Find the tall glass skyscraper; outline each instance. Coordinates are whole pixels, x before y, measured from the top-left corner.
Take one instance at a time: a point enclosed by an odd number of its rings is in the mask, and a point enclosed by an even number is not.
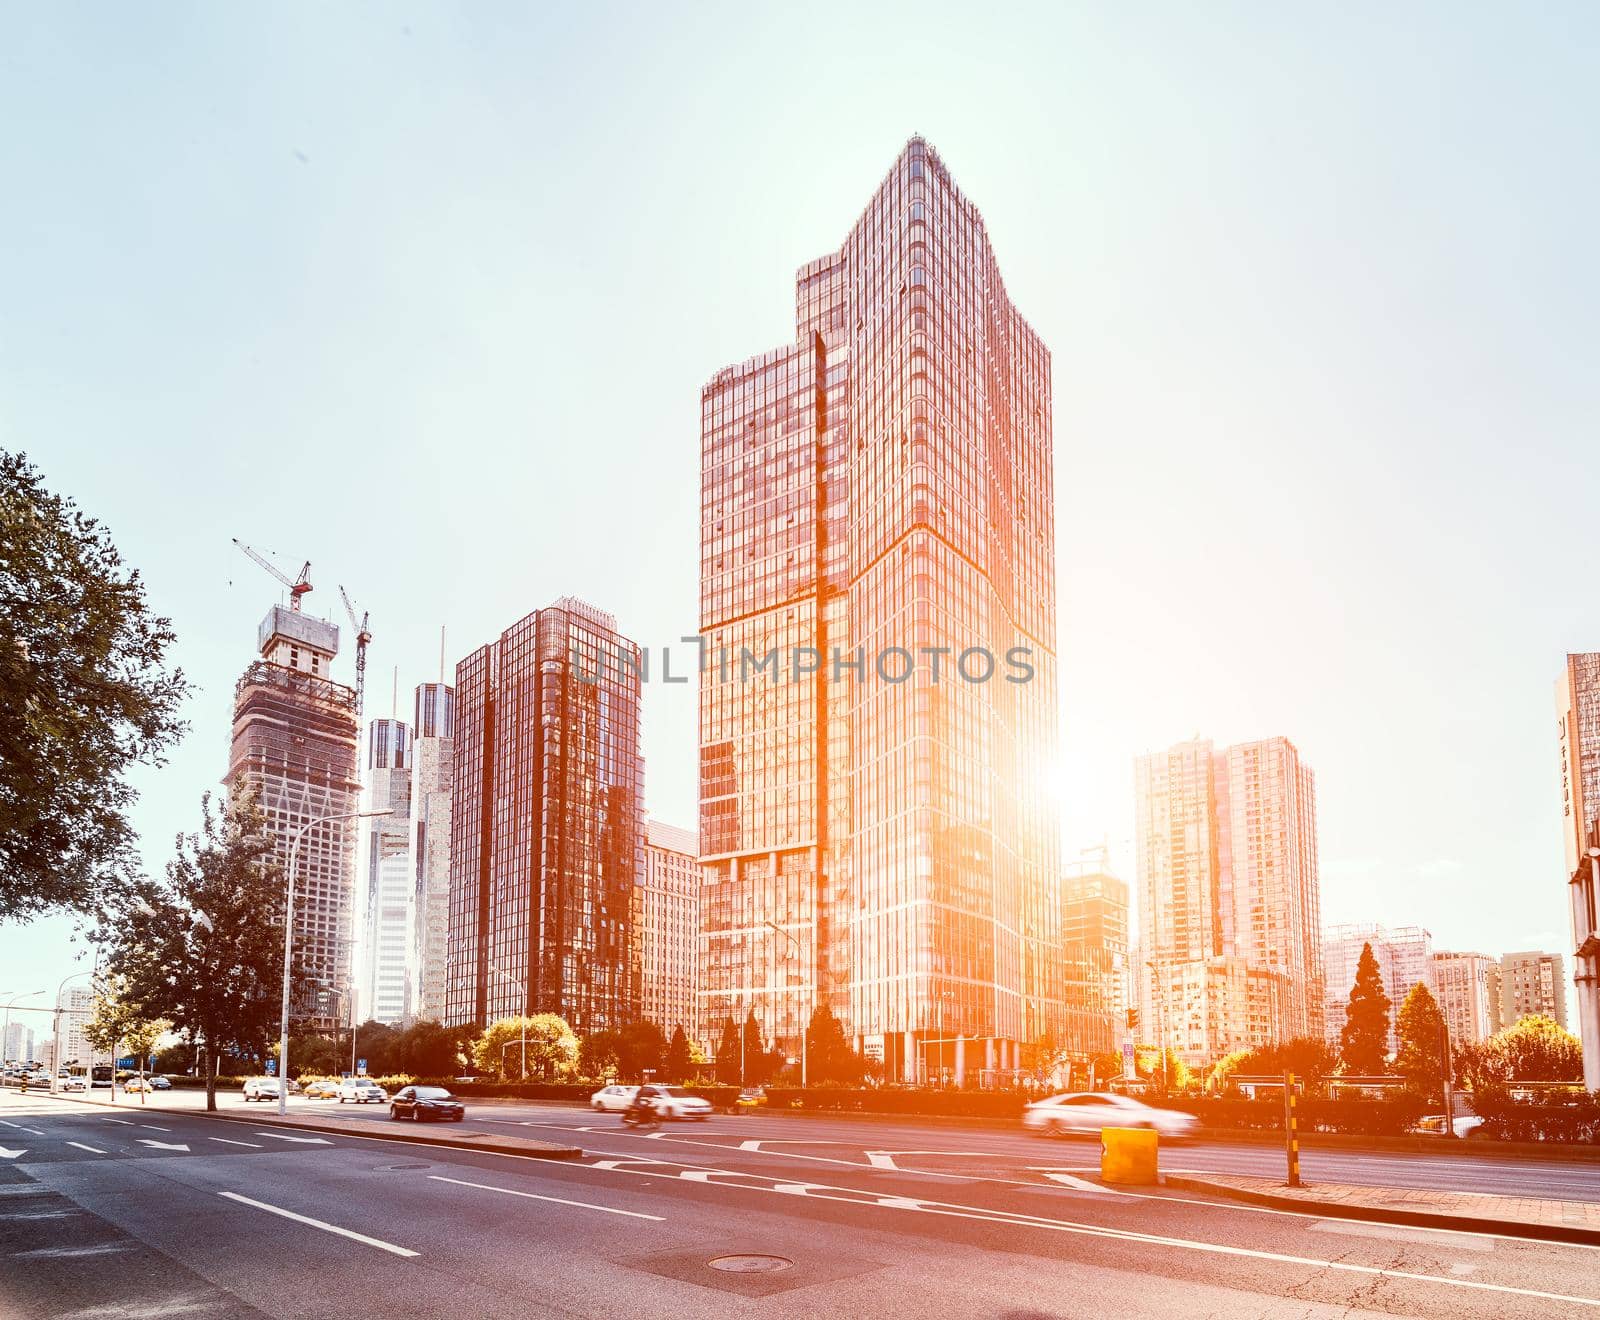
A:
[[[618,1026],[637,1017],[629,938],[630,903],[643,868],[643,763],[640,751],[640,689],[643,658],[637,646],[619,634],[612,616],[569,597],[527,616],[456,667],[445,1021],[483,1025],[506,1016],[546,1012],[560,1013],[579,1034]]]
[[[892,1078],[1016,1066],[1020,1045],[1062,1025],[1060,851],[1050,798],[1057,723],[1051,355],[1008,297],[981,215],[923,139],[911,139],[839,249],[798,270],[795,342],[718,372],[702,390],[700,839],[707,875],[702,911],[701,1038],[710,1041],[723,1017],[754,1009],[765,1033],[793,1055],[813,1008],[826,1003]]]
[[[358,965],[358,1019],[399,1025],[413,1016],[415,994],[407,961],[412,901],[411,821],[412,731],[402,720],[384,717],[368,723],[365,802],[367,810],[386,810],[392,814],[361,821],[359,899],[364,913]]]
[[[454,690],[442,682],[421,684],[415,690],[411,787],[413,888],[408,960],[409,976],[415,996],[414,1012],[417,1019],[439,1021],[444,1017],[450,877],[450,820],[453,773]]]

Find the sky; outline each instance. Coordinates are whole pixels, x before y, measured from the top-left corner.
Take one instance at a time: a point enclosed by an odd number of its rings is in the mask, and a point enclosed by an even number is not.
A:
[[[536,6],[479,4],[0,6],[0,446],[28,453],[51,486],[103,521],[180,638],[173,656],[194,683],[188,734],[163,767],[136,775],[146,865],[159,869],[225,771],[233,689],[276,585],[229,544],[234,536],[313,576],[307,608],[343,623],[338,583],[371,613],[367,714],[438,675],[441,627],[448,664],[562,594],[591,599],[652,648],[696,629],[699,388],[718,368],[792,339],[795,268],[837,247],[909,135],[924,134],[983,212],[1011,297],[1053,350],[1064,855],[1103,843],[1131,881],[1134,756],[1198,734],[1223,742],[1287,734],[1317,773],[1323,919],[1426,925],[1441,949],[1567,948],[1553,685],[1565,651],[1600,648],[1595,535],[1600,286],[1595,267],[1599,12],[1589,5],[1084,5]],[[648,807],[663,820],[695,823],[695,688],[654,683],[644,705]],[[0,989],[48,988],[74,968],[70,918],[0,928]]]

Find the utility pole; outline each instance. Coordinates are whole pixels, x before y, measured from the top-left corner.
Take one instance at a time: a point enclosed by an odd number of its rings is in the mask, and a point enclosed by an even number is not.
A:
[[[1298,1132],[1294,1073],[1285,1071],[1284,1078],[1285,1131],[1287,1164],[1287,1185],[1295,1189],[1301,1185],[1300,1174]]]
[[[1453,1059],[1448,1023],[1441,1012],[1442,1061],[1443,1089],[1445,1114],[1444,1119],[1444,1137],[1454,1138]]]

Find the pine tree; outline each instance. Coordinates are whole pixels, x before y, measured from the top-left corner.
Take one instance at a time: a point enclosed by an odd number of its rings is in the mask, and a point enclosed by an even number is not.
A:
[[[807,1033],[809,1083],[813,1085],[853,1085],[859,1083],[864,1071],[864,1062],[851,1045],[841,1024],[827,1005],[819,1005],[814,1011]]]
[[[688,1080],[694,1068],[691,1047],[683,1028],[680,1024],[675,1029],[668,1049],[665,1068],[666,1077],[671,1082],[680,1083]]]
[[[1431,1095],[1442,1095],[1445,1023],[1437,1002],[1426,984],[1419,981],[1408,994],[1399,1011],[1396,1024],[1398,1041],[1396,1065],[1411,1089]]]
[[[1350,994],[1340,1038],[1341,1056],[1348,1071],[1356,1075],[1376,1075],[1385,1070],[1391,1001],[1387,995],[1370,942],[1364,943],[1358,964],[1355,981]]]
[[[760,1085],[768,1081],[768,1057],[764,1048],[760,1026],[752,1009],[748,1014],[743,1026],[744,1060],[744,1084],[752,1086]]]
[[[726,1085],[739,1085],[741,1071],[739,1030],[731,1014],[725,1018],[717,1051],[715,1065],[717,1082]]]

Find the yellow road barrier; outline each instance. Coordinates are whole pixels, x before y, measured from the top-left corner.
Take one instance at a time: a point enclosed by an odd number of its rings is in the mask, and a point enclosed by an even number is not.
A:
[[[1101,1176],[1104,1183],[1150,1185],[1158,1183],[1158,1134],[1152,1130],[1121,1128],[1104,1128],[1102,1134]]]

